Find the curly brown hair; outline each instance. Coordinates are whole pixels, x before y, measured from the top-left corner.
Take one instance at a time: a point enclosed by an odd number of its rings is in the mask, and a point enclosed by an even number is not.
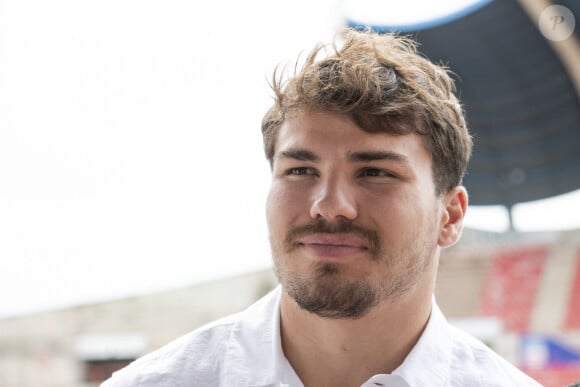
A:
[[[437,194],[445,193],[461,183],[471,153],[472,141],[467,129],[463,110],[454,93],[455,87],[447,68],[432,63],[418,52],[416,42],[409,38],[393,34],[379,34],[369,31],[346,30],[344,44],[339,49],[334,45],[319,45],[308,55],[302,68],[285,81],[278,71],[274,72],[271,85],[275,95],[275,102],[265,115],[262,122],[262,131],[266,156],[272,164],[278,131],[287,116],[317,110],[349,115],[362,130],[369,132],[382,132],[399,135],[414,133],[421,135],[432,158],[434,180]],[[329,51],[325,58],[318,60],[319,56]]]

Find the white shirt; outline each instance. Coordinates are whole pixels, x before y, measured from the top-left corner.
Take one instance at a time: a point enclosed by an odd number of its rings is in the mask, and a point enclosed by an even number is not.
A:
[[[114,374],[100,387],[214,387],[304,387],[297,375],[283,354],[280,337],[280,303],[281,287],[277,288],[244,311],[221,319],[200,328],[141,358]],[[474,338],[449,325],[434,301],[432,311],[427,325],[419,340],[401,365],[392,373],[371,376],[361,387],[406,387],[443,386],[448,387],[541,386]]]

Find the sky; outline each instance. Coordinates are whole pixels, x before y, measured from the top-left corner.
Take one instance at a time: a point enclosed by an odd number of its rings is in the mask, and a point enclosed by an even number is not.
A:
[[[275,0],[195,2],[187,0],[118,0],[98,1],[76,0],[0,0],[0,317],[111,299],[172,288],[271,267],[263,203],[269,186],[269,167],[263,156],[259,122],[272,101],[267,79],[278,64],[292,66],[296,57],[320,41],[330,41],[343,24],[345,13],[353,12],[348,1]],[[580,196],[580,190],[556,201],[518,205],[514,210],[516,226],[526,231],[548,228],[579,228]],[[507,216],[502,208],[471,208],[467,214],[467,226],[498,230],[507,228]]]

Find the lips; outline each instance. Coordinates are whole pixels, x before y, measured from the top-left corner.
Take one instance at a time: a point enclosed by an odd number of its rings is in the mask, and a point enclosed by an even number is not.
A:
[[[343,259],[357,255],[368,250],[368,243],[363,239],[355,235],[349,234],[326,234],[314,234],[301,237],[298,241],[299,245],[303,247],[309,254],[319,258]]]
[[[324,234],[316,234],[304,236],[300,238],[298,242],[305,245],[309,244],[322,245],[327,245],[348,247],[363,248],[367,248],[367,242],[361,238],[354,235],[348,234],[342,234],[326,233]]]

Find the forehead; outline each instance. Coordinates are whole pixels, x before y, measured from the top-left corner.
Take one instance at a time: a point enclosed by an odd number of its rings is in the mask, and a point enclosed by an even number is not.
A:
[[[340,114],[325,112],[309,112],[288,117],[281,126],[276,140],[274,158],[282,152],[292,149],[304,149],[315,153],[320,157],[345,158],[353,152],[367,151],[376,152],[392,152],[397,153],[418,164],[426,163],[431,166],[431,158],[424,145],[423,139],[417,134],[413,133],[401,135],[365,132],[348,116]]]

